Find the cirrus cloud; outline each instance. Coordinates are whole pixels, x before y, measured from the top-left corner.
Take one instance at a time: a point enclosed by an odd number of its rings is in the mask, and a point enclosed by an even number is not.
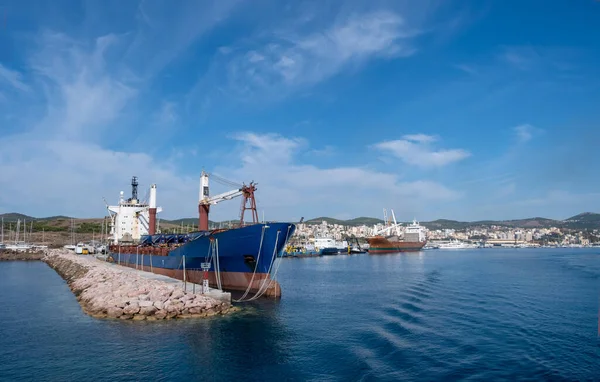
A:
[[[472,154],[464,149],[443,149],[437,150],[433,148],[431,144],[439,139],[434,136],[423,134],[404,135],[401,139],[381,142],[374,145],[375,148],[392,155],[400,159],[409,164],[421,167],[439,167],[463,160]]]

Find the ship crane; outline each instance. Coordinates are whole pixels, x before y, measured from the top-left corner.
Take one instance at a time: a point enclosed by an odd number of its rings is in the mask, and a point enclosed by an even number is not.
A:
[[[246,210],[251,210],[254,225],[259,222],[254,193],[256,190],[256,183],[252,182],[248,185],[243,184],[239,185],[203,171],[200,178],[199,207],[199,224],[198,229],[201,231],[209,229],[208,224],[209,220],[208,217],[211,206],[226,200],[230,200],[240,196],[243,196],[240,214],[240,226],[244,226],[244,215]],[[239,186],[238,188],[215,196],[209,196],[209,175],[219,182],[229,185]]]
[[[399,229],[401,225],[401,223],[397,223],[394,211],[391,208],[391,211],[392,219],[388,218],[387,212],[385,208],[383,210],[384,218],[384,222],[386,225],[384,228],[374,233],[374,235],[391,234],[392,229],[396,229],[396,233],[399,237],[400,232]],[[392,221],[393,218],[393,225],[391,219]]]

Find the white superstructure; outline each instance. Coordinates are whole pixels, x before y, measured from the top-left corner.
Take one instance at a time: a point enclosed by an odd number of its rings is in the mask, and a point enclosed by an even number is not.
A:
[[[137,178],[133,176],[132,183],[132,197],[128,199],[124,199],[124,194],[121,190],[118,206],[106,206],[111,215],[111,227],[110,234],[114,244],[121,242],[134,242],[140,240],[142,236],[149,234],[150,226],[150,208],[156,208],[156,212],[162,212],[162,207],[156,207],[156,185],[151,185],[149,199],[151,203],[145,203],[140,201],[137,196]]]
[[[404,240],[407,241],[415,241],[422,242],[426,241],[426,231],[425,227],[421,226],[415,219],[413,222],[405,227]]]
[[[332,238],[328,237],[324,237],[320,238],[315,238],[314,241],[314,245],[315,249],[319,250],[324,248],[328,248],[347,249],[348,245],[347,241],[337,241]]]

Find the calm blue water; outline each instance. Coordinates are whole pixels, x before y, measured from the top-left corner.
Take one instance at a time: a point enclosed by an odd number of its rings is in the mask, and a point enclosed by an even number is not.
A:
[[[600,251],[573,249],[522,249],[516,250],[486,249],[462,251],[432,251],[415,254],[339,256],[310,259],[284,259],[278,274],[285,294],[280,302],[265,301],[245,307],[244,311],[233,316],[200,321],[132,322],[97,320],[83,314],[76,300],[62,279],[44,263],[0,262],[0,380],[109,381],[144,380],[378,381],[423,380],[600,380],[600,341],[598,331],[600,264]]]

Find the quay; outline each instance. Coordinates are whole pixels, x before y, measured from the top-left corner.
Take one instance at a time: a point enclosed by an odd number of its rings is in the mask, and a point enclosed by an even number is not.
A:
[[[45,262],[67,281],[70,288],[76,296],[85,313],[98,318],[116,318],[126,320],[159,320],[179,318],[200,318],[226,314],[238,309],[231,306],[231,294],[212,289],[208,294],[201,294],[202,289],[200,285],[185,285],[180,281],[164,276],[107,263],[90,256],[75,255],[64,249],[47,249],[41,260]]]

